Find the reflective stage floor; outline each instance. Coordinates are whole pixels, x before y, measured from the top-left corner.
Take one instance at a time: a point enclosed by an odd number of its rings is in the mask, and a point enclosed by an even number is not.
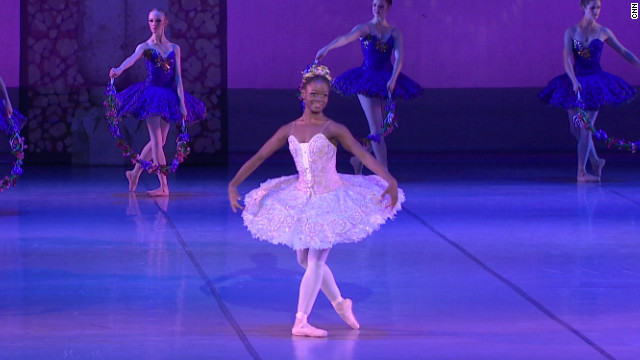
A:
[[[609,158],[601,184],[576,184],[573,157],[505,157],[415,158],[392,162],[392,170],[408,196],[403,212],[361,243],[335,246],[328,261],[344,296],[354,299],[354,311],[363,328],[350,330],[334,312],[328,300],[320,293],[309,322],[330,331],[327,339],[293,338],[290,334],[302,272],[291,249],[252,240],[239,215],[230,212],[226,191],[227,181],[240,165],[234,162],[227,167],[185,167],[170,177],[171,197],[162,199],[149,198],[141,191],[156,188],[157,178],[144,174],[137,194],[128,194],[123,168],[43,167],[27,166],[19,186],[0,194],[0,359],[545,359],[640,359],[640,160],[631,157]],[[271,161],[239,188],[244,193],[269,177],[292,173],[294,167],[287,161]]]

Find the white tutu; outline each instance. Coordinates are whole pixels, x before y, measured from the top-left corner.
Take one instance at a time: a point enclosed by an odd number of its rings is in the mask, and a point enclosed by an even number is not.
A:
[[[308,161],[303,160],[305,151],[300,151],[301,144],[290,135],[289,146],[300,174],[268,180],[244,196],[245,208],[242,215],[245,224],[254,237],[275,244],[284,244],[296,250],[305,248],[324,249],[332,247],[335,243],[349,243],[361,240],[379,228],[386,220],[394,217],[405,198],[403,191],[399,189],[397,205],[392,209],[384,207],[389,203],[389,197],[380,198],[388,184],[381,178],[374,175],[367,176],[338,174],[335,170],[335,146],[323,136],[316,136],[309,142]]]

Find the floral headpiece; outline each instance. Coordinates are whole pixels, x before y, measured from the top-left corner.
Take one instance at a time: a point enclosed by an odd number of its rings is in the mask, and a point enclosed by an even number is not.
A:
[[[305,70],[302,71],[302,78],[300,86],[301,89],[310,79],[319,76],[326,78],[331,84],[332,80],[329,68],[324,65],[319,65],[315,62],[314,64],[307,66]]]

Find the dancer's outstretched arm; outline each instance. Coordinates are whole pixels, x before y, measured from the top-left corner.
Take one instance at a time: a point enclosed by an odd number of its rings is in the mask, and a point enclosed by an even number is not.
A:
[[[567,74],[572,82],[573,87],[573,91],[576,93],[581,90],[581,85],[577,79],[573,67],[573,37],[575,30],[574,28],[570,28],[565,31],[564,38],[563,58],[563,62],[566,74]]]
[[[404,57],[403,42],[403,38],[401,32],[397,28],[393,30],[392,35],[394,38],[394,64],[392,76],[389,80],[387,84],[387,89],[389,93],[393,93],[397,79],[401,71],[403,63]]]
[[[286,144],[291,130],[292,122],[280,128],[261,148],[258,152],[249,159],[238,171],[234,177],[230,182],[228,186],[228,192],[230,204],[233,211],[242,210],[243,206],[239,204],[241,197],[238,193],[237,188],[240,184],[268,158],[277,150]]]
[[[348,33],[337,37],[324,47],[317,52],[315,60],[318,61],[325,57],[330,50],[341,47],[349,43],[354,41],[360,37],[368,34],[369,29],[367,24],[360,24],[355,27]]]
[[[606,37],[605,42],[613,49],[618,53],[627,61],[636,67],[640,68],[640,60],[630,51],[623,46],[615,36],[612,31],[605,27],[603,27],[603,32]]]
[[[355,156],[369,169],[377,175],[384,179],[388,184],[387,189],[382,193],[382,198],[389,194],[391,202],[386,206],[393,209],[397,203],[398,199],[398,185],[397,181],[380,162],[375,159],[370,153],[363,148],[359,142],[355,139],[347,128],[343,125],[338,123],[333,122],[327,127],[327,131],[330,136],[336,138],[344,148]]]
[[[185,105],[184,96],[184,92],[181,71],[181,50],[178,45],[174,44],[173,47],[175,54],[176,63],[175,74],[175,81],[177,94],[180,102],[180,111],[183,118],[185,120],[187,113]]]
[[[133,54],[126,58],[118,68],[112,68],[109,74],[110,78],[115,78],[121,75],[121,73],[133,65],[140,59],[143,53],[146,48],[146,44],[142,43],[137,46]]]
[[[6,117],[10,117],[12,115],[13,111],[10,99],[9,98],[6,88],[6,86],[1,76],[0,78],[0,96],[2,96],[2,99],[0,99],[1,100],[5,100]]]

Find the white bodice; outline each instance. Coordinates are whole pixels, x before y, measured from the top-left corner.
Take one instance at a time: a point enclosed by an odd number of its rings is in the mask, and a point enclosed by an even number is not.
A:
[[[332,191],[339,187],[342,183],[336,170],[336,157],[337,149],[322,133],[318,133],[311,138],[308,143],[301,143],[291,134],[288,139],[290,151],[295,162],[298,173],[298,187],[302,190],[308,192],[310,196],[314,194],[321,194]]]

